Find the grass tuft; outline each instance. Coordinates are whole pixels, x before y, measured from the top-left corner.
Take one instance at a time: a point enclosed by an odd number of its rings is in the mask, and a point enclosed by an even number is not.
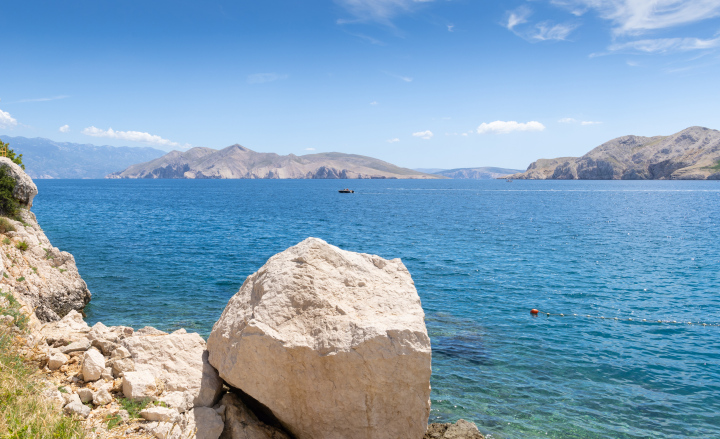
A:
[[[6,328],[0,328],[0,438],[35,438],[48,439],[55,438],[59,439],[84,438],[84,434],[81,421],[64,416],[61,411],[49,405],[42,395],[43,388],[41,384],[33,374],[37,370],[35,366],[28,364],[19,353],[20,345],[19,339]],[[0,309],[4,314],[16,316],[21,315],[19,303],[7,293],[2,293],[10,305]]]
[[[22,251],[26,251],[28,248],[28,243],[25,241],[21,241],[17,243],[15,247],[20,250]]]
[[[151,403],[151,400],[148,398],[136,401],[126,398],[122,398],[117,400],[124,410],[126,410],[131,418],[139,418],[139,412],[144,409],[147,405]]]
[[[14,231],[16,230],[14,226],[8,219],[4,217],[0,217],[0,233],[5,233],[10,231]]]

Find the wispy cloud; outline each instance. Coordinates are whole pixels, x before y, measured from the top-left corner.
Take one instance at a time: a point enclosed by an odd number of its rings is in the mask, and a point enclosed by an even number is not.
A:
[[[70,97],[67,95],[60,95],[58,96],[42,98],[24,99],[14,102],[16,103],[37,102],[43,102],[57,100],[64,99]]]
[[[286,79],[290,76],[286,74],[268,73],[258,73],[249,75],[248,74],[247,81],[250,84],[258,84],[272,82]]]
[[[529,19],[532,14],[532,10],[526,6],[522,6],[512,11],[508,11],[506,19],[502,24],[506,28],[520,37],[530,42],[549,41],[553,40],[558,41],[566,40],[572,31],[576,29],[578,25],[574,23],[554,23],[550,21],[545,21],[533,24],[530,24]]]
[[[448,32],[453,32],[454,30],[454,25],[452,24],[448,24],[447,27]]]
[[[0,109],[0,128],[13,128],[18,125],[17,124],[17,120],[10,115],[11,114]]]
[[[98,137],[111,138],[129,141],[174,148],[186,149],[191,146],[188,144],[182,144],[165,139],[159,136],[150,134],[146,132],[130,131],[116,131],[111,128],[104,130],[92,126],[87,128],[83,129],[82,133],[89,136]]]
[[[365,41],[371,44],[381,46],[385,46],[386,44],[382,41],[370,36],[364,34],[347,32],[349,33],[348,34],[355,37]]]
[[[64,133],[66,133],[70,131],[70,128],[68,124],[64,125],[59,128],[59,132]]]
[[[425,130],[427,131],[416,132],[412,134],[412,136],[421,138],[427,140],[431,139],[434,135],[430,130]]]
[[[601,18],[611,21],[614,25],[613,32],[617,35],[637,35],[648,31],[685,25],[719,16],[720,12],[720,3],[716,0],[550,0],[553,4],[566,7],[577,16],[589,10],[596,10]]]
[[[653,53],[666,54],[666,53],[683,52],[698,50],[705,50],[720,47],[720,37],[712,39],[686,38],[670,38],[648,39],[613,44],[608,47],[609,52]]]
[[[352,19],[338,19],[337,24],[344,24],[360,22],[377,22],[385,25],[392,26],[391,19],[400,14],[410,12],[414,10],[423,3],[429,3],[434,0],[335,0],[335,2],[345,8],[354,18]]]
[[[412,77],[399,75],[387,72],[383,72],[387,75],[394,78],[399,79],[405,82],[409,82],[408,83],[413,81],[413,79]]]
[[[568,124],[575,123],[580,123],[580,125],[584,126],[601,124],[603,122],[595,121],[579,121],[573,118],[563,118],[557,121],[560,123]]]
[[[309,147],[311,148],[305,148],[305,151],[314,151],[317,149],[313,148]]]
[[[374,106],[379,104],[378,103],[377,101],[373,101],[369,103],[371,104],[370,105]]]
[[[395,143],[400,141],[400,139],[398,138],[391,138],[393,139],[388,139],[387,142],[390,143]]]
[[[519,123],[515,121],[495,121],[488,123],[482,123],[477,129],[477,134],[486,134],[490,133],[499,134],[505,134],[516,131],[543,131],[546,127],[538,121],[532,121],[524,123]]]

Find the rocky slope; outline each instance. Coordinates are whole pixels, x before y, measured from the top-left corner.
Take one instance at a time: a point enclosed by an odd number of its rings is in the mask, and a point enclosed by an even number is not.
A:
[[[505,176],[522,172],[522,170],[491,167],[481,167],[477,168],[460,168],[433,172],[435,174],[444,176],[453,179],[493,179],[505,177]]]
[[[184,152],[174,151],[152,161],[131,166],[123,171],[110,174],[106,178],[175,178],[198,179],[378,179],[390,178],[399,179],[422,179],[445,178],[441,176],[427,174],[396,166],[380,160],[365,156],[337,153],[325,153],[296,156],[292,154],[284,156],[273,153],[259,153],[239,145],[233,145],[221,150],[197,147]]]
[[[699,127],[691,127],[670,136],[643,137],[630,135],[617,138],[597,147],[580,158],[568,157],[552,159],[542,159],[532,163],[525,172],[508,176],[515,179],[578,179],[599,180],[622,179],[629,180],[648,179],[689,179],[693,180],[720,179],[720,131]]]
[[[26,172],[34,179],[98,179],[103,178],[109,173],[123,169],[133,164],[150,160],[162,156],[165,152],[154,148],[146,147],[125,147],[101,146],[63,142],[57,142],[50,139],[0,136],[3,141],[9,143],[11,148],[16,152],[23,155],[23,161],[26,167]]]

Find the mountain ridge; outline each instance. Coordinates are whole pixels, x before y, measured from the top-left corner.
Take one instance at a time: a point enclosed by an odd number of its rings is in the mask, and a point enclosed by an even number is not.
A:
[[[283,179],[287,178],[306,179],[404,178],[413,179],[425,179],[446,178],[438,175],[427,174],[394,165],[375,158],[359,155],[334,152],[309,154],[298,156],[293,154],[285,155],[257,152],[238,144],[235,144],[219,150],[197,147],[184,152],[174,151],[150,161],[133,165],[122,171],[109,174],[105,178],[155,178],[218,179]]]
[[[616,138],[602,144],[580,157],[563,157],[552,159],[539,159],[529,165],[526,171],[508,176],[513,179],[535,179],[644,180],[685,179],[693,180],[720,179],[720,131],[698,126],[692,126],[672,135],[647,137],[630,135]]]

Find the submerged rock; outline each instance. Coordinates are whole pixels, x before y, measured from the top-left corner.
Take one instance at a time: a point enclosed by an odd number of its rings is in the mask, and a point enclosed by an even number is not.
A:
[[[430,424],[426,433],[423,439],[484,439],[484,437],[479,431],[474,423],[460,419],[455,424],[449,423],[436,423]]]
[[[425,434],[430,407],[431,348],[424,322],[424,314],[410,274],[399,259],[389,261],[377,256],[344,251],[316,238],[308,239],[274,256],[256,273],[248,277],[238,293],[231,299],[208,339],[210,362],[228,384],[240,389],[267,407],[297,439],[358,438],[419,439]]]

